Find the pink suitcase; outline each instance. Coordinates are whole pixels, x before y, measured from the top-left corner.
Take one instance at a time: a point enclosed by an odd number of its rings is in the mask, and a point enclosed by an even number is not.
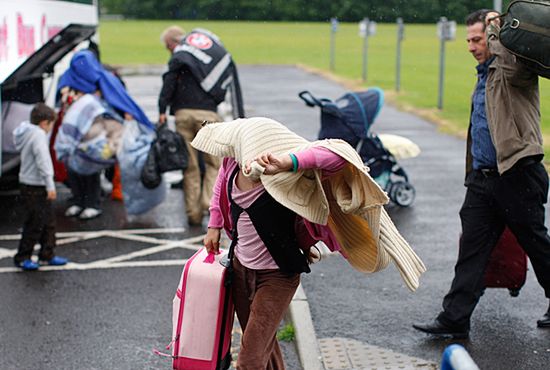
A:
[[[227,271],[218,261],[228,252],[223,252],[218,255],[208,254],[204,247],[190,258],[184,267],[178,288],[173,301],[173,313],[172,348],[173,368],[179,370],[212,370],[227,369],[231,361],[230,346],[234,315],[234,309],[230,294],[224,283]]]

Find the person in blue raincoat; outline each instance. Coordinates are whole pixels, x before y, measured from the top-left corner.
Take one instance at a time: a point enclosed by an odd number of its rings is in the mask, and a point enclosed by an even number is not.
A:
[[[136,120],[145,134],[153,135],[154,127],[142,110],[129,95],[120,80],[101,65],[92,51],[84,50],[75,53],[71,61],[70,67],[61,77],[58,84],[58,89],[70,105],[65,115],[55,142],[57,157],[67,165],[70,185],[76,202],[65,211],[67,216],[78,216],[82,219],[94,218],[101,214],[99,207],[99,177],[102,170],[113,165],[122,134],[122,125],[123,121]]]

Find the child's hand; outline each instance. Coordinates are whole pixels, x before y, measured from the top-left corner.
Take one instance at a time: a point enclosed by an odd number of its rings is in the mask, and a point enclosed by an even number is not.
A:
[[[50,200],[55,200],[56,198],[56,191],[54,190],[49,190],[51,191],[47,191],[47,199]]]
[[[221,229],[219,228],[208,228],[207,232],[203,240],[204,245],[208,252],[209,253],[219,254],[219,248],[220,244],[219,244],[221,233]]]
[[[265,168],[264,174],[269,175],[273,175],[282,172],[289,171],[293,165],[291,157],[287,154],[279,155],[278,156],[271,153],[265,153],[260,155],[254,159],[259,165]],[[250,172],[250,167],[251,161],[248,161],[245,167],[245,172]]]

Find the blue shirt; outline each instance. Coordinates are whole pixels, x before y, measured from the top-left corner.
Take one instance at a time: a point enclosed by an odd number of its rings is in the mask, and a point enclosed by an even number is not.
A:
[[[490,168],[497,169],[496,150],[492,141],[488,125],[485,106],[486,83],[488,74],[489,66],[495,58],[493,57],[476,67],[478,74],[478,81],[473,95],[472,102],[471,127],[471,151],[473,158],[473,169]]]

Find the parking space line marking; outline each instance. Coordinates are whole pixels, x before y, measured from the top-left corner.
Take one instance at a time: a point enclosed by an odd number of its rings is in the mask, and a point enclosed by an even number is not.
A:
[[[8,257],[12,257],[14,255],[13,250],[2,248],[0,248],[0,259],[6,258]]]
[[[115,231],[124,234],[128,233],[143,234],[148,234],[169,233],[181,233],[187,231],[187,229],[185,228],[152,228],[150,229],[128,229],[116,230],[112,230],[110,231]]]
[[[157,245],[133,251],[128,253],[86,263],[81,263],[71,262],[64,266],[41,266],[40,271],[83,270],[107,268],[139,267],[156,266],[171,266],[185,263],[186,259],[146,261],[130,261],[133,259],[152,255],[176,248],[180,248],[195,251],[203,247],[202,242],[204,238],[204,234],[198,235],[180,240],[168,240],[145,236],[140,234],[152,234],[176,232],[181,232],[186,229],[181,228],[173,228],[169,229],[146,229],[122,230],[107,230],[76,232],[58,233],[58,245],[66,244],[103,237],[150,243]],[[4,258],[13,257],[16,251],[15,249],[0,248],[0,259]],[[4,267],[0,269],[0,273],[18,272],[22,269],[15,267]],[[0,235],[0,240],[16,240],[20,239],[20,234],[15,235]]]
[[[129,234],[125,234],[110,232],[106,232],[105,235],[111,237],[121,239],[136,241],[155,244],[162,243],[169,243],[174,241],[175,240],[159,239],[145,236],[141,235]]]
[[[123,261],[135,258],[142,257],[172,249],[177,248],[182,248],[182,243],[178,241],[170,243],[143,249],[126,254],[95,261],[94,263],[110,263]]]
[[[75,237],[91,237],[99,237],[92,235],[106,233],[127,234],[148,234],[171,233],[181,233],[186,231],[186,228],[153,228],[151,229],[133,229],[111,230],[82,231],[68,232],[60,232],[56,233],[56,238]],[[0,235],[0,240],[18,240],[21,238],[21,234],[19,233],[17,234],[12,234]]]
[[[182,241],[189,243],[202,243],[203,240],[205,236],[205,234],[201,234],[196,236],[184,239]]]
[[[56,241],[56,245],[63,245],[72,243],[84,240],[82,237],[72,237],[68,238],[58,239]]]
[[[145,267],[155,267],[176,266],[181,265],[182,267],[186,263],[188,259],[177,259],[175,260],[165,260],[143,261],[130,261],[114,263],[99,263],[95,262],[83,264],[77,263],[69,263],[63,266],[41,266],[39,270],[31,273],[36,273],[50,271],[60,271],[83,270],[105,269],[118,268]],[[4,267],[0,269],[0,273],[25,272],[18,267]]]
[[[85,235],[75,236],[74,237],[62,238],[57,241],[56,240],[56,244],[60,245],[72,243],[82,241],[94,239],[97,239],[105,236],[105,234],[102,230],[101,232],[92,232]]]

